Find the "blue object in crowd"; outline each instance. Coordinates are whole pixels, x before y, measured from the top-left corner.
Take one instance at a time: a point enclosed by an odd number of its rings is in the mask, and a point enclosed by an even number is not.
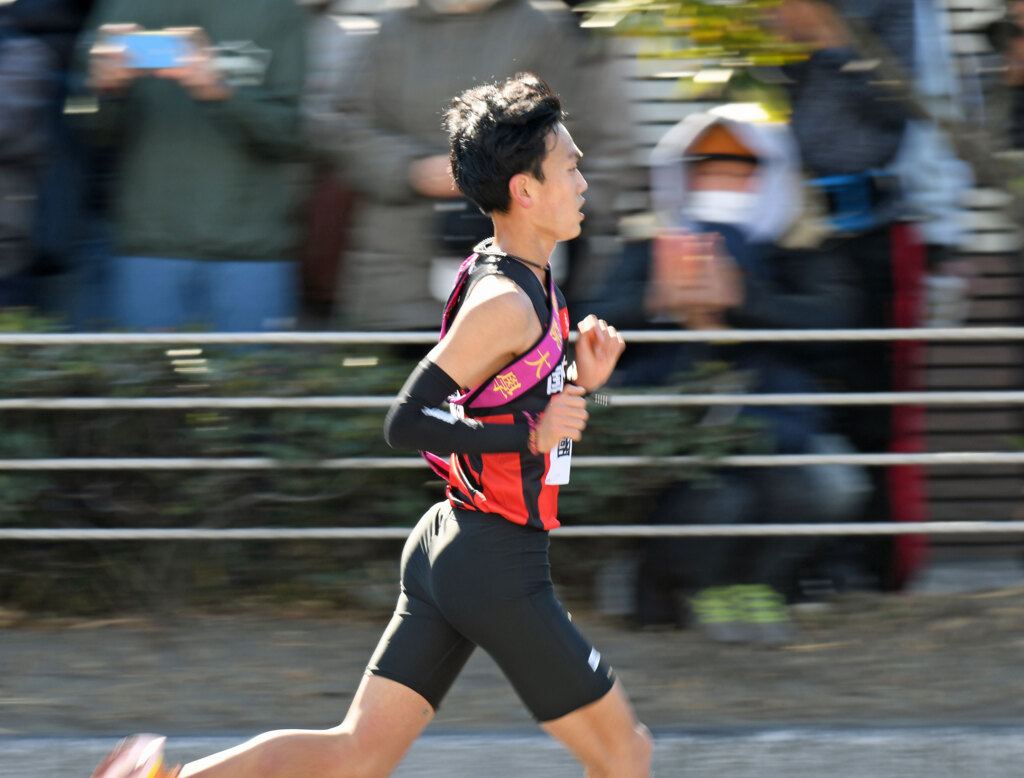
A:
[[[872,170],[864,173],[830,176],[813,179],[808,182],[810,186],[820,189],[825,197],[830,221],[837,230],[844,232],[861,232],[873,228],[885,222],[886,206],[891,204],[890,182],[895,183],[895,177],[886,171]]]
[[[289,261],[234,261],[120,256],[113,258],[111,271],[113,307],[117,326],[133,330],[165,329],[198,326],[221,332],[249,332],[270,331],[293,328],[297,312],[298,284],[296,263]]]

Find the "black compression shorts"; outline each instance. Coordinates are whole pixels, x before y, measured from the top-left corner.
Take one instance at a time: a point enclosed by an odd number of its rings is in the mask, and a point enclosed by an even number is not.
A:
[[[537,721],[552,721],[604,696],[615,681],[613,671],[578,631],[555,596],[550,576],[547,532],[517,525],[496,515],[455,509],[446,501],[431,507],[419,522],[405,545],[402,557],[400,596],[393,617],[368,665],[367,673],[394,680],[416,691],[437,709],[477,644],[493,657]]]

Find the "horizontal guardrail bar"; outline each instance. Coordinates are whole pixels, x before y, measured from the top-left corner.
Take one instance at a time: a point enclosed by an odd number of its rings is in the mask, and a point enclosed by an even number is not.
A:
[[[250,333],[192,332],[164,333],[0,333],[0,345],[15,346],[75,345],[90,346],[117,345],[258,345],[262,344],[317,345],[350,345],[435,344],[438,339],[437,333],[425,332],[254,332]]]
[[[724,536],[747,537],[790,536],[841,536],[912,535],[1013,534],[1024,533],[1024,521],[988,522],[909,522],[897,523],[871,522],[824,524],[752,524],[730,525],[645,525],[575,526],[561,527],[553,531],[557,537],[711,537]]]
[[[630,343],[667,342],[710,342],[723,345],[751,342],[811,342],[834,341],[906,341],[910,340],[929,341],[1024,340],[1024,327],[966,327],[962,328],[851,329],[819,330],[748,330],[658,331],[654,330],[624,331],[622,336]]]
[[[606,394],[607,405],[619,407],[669,406],[769,406],[924,405],[1024,404],[1024,391],[944,391],[922,392],[723,394]],[[0,399],[0,411],[23,410],[135,410],[246,409],[380,409],[390,407],[394,396],[321,396],[317,397],[289,397],[89,398],[16,398]]]
[[[21,410],[135,410],[250,409],[380,409],[389,407],[395,396],[323,396],[319,397],[196,397],[112,398],[108,397],[86,398],[81,397],[63,398],[18,398],[0,399],[0,411]]]
[[[682,525],[654,525],[564,526],[552,531],[553,537],[578,538],[726,537],[922,535],[1009,534],[1024,534],[1024,521],[988,522],[962,522],[943,522],[802,524]],[[405,540],[412,528],[378,527],[270,528],[253,527],[216,529],[170,528],[113,528],[38,529],[0,528],[0,540],[48,542],[79,541],[248,541],[273,540]]]
[[[437,340],[436,332],[406,332],[325,332],[187,333],[0,333],[0,345],[18,346],[41,345],[162,345],[269,344],[344,345],[369,344],[434,344]],[[722,344],[750,342],[889,341],[977,341],[1024,340],[1024,327],[965,327],[949,328],[790,330],[626,330],[621,332],[628,343],[666,342],[712,342]]]
[[[573,456],[573,467],[675,467],[699,465],[720,467],[789,467],[815,465],[854,465],[877,466],[908,465],[935,466],[991,464],[1024,464],[1024,452],[924,452],[920,453],[888,453],[733,455],[720,457],[672,456]],[[74,458],[0,459],[0,471],[59,471],[138,470],[142,471],[169,470],[330,470],[428,469],[421,458],[384,457],[359,457],[313,460],[283,460],[256,457],[246,458],[95,458]]]
[[[817,406],[888,405],[946,405],[1005,404],[1012,405],[1024,403],[1024,391],[1007,390],[1003,391],[940,391],[837,393],[713,394],[658,394],[632,395],[609,393],[607,397],[609,405],[620,407],[636,407],[649,405],[670,406],[788,406],[792,405]]]

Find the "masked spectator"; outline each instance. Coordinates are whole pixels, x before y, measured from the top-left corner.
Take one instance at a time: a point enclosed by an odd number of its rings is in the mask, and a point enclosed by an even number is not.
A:
[[[629,299],[635,309],[630,326],[679,326],[702,329],[764,329],[843,328],[855,322],[858,296],[854,277],[843,256],[827,250],[793,246],[803,210],[800,170],[793,141],[785,126],[746,124],[707,114],[690,116],[664,136],[652,156],[652,193],[659,224],[654,240],[632,243],[617,273],[609,278],[599,315],[617,314]],[[637,620],[642,624],[679,623],[684,617],[677,604],[680,596],[686,597],[696,622],[716,640],[781,642],[791,635],[785,596],[793,590],[798,568],[819,546],[815,539],[662,539],[646,544],[637,584]],[[641,519],[653,523],[715,523],[728,524],[841,521],[848,518],[866,489],[859,471],[811,467],[718,470],[710,481],[681,481],[660,496],[653,516]],[[745,393],[815,393],[835,371],[832,348],[789,342],[722,346],[662,346],[625,369],[628,383],[649,385],[667,381],[673,371],[691,369],[702,361],[727,361],[734,366],[729,391]],[[819,452],[843,446],[821,406],[755,406],[709,411],[705,424],[731,420],[738,414],[757,420],[771,452],[788,454]]]

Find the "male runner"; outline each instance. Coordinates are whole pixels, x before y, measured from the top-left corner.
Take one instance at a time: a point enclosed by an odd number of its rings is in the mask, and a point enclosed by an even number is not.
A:
[[[606,382],[625,346],[615,329],[591,316],[580,323],[575,366],[566,370],[567,315],[547,263],[556,243],[579,235],[586,183],[577,166],[581,154],[563,124],[561,102],[540,79],[525,73],[501,84],[475,87],[456,98],[446,116],[455,184],[493,219],[495,235],[464,263],[444,316],[441,340],[413,371],[388,413],[384,430],[390,445],[423,450],[449,482],[448,499],[430,508],[413,531],[402,554],[400,599],[343,723],[327,731],[273,731],[229,750],[171,770],[157,766],[162,739],[129,739],[113,753],[93,777],[312,778],[389,775],[427,724],[477,644],[493,656],[542,727],[576,754],[589,778],[647,778],[652,749],[650,733],[635,718],[625,693],[597,651],[579,634],[553,593],[548,562],[548,530],[557,526],[557,484],[567,481],[572,442],[579,440],[587,422],[584,395]],[[455,414],[441,409],[449,397]]]

